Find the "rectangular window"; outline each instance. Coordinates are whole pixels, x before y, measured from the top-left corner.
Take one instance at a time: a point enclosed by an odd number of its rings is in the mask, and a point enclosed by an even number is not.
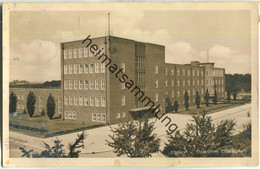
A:
[[[94,57],[94,54],[90,51],[90,47],[88,53],[89,51],[89,57]]]
[[[99,63],[95,63],[95,73],[99,73]]]
[[[72,119],[74,119],[74,121],[77,117],[77,115],[75,111],[70,112],[72,113]]]
[[[122,112],[122,117],[121,115],[122,118],[126,117],[126,113],[124,112]]]
[[[102,122],[106,122],[106,114],[102,114],[101,119]]]
[[[174,97],[174,91],[172,91],[172,97]]]
[[[100,107],[100,97],[95,97],[95,105],[96,107]]]
[[[199,80],[197,80],[197,85],[199,85]]]
[[[89,68],[88,64],[84,64],[84,73],[87,74],[89,69]]]
[[[78,72],[78,65],[76,64],[74,64],[74,74],[77,74]]]
[[[199,72],[201,71],[197,70],[197,76],[199,76]]]
[[[64,65],[64,74],[68,74],[68,66],[66,65]]]
[[[72,59],[72,49],[69,49],[69,59]]]
[[[62,111],[62,101],[61,97],[58,97],[58,112],[61,113]]]
[[[92,113],[92,121],[95,121],[93,122],[97,121],[97,114],[96,113]]]
[[[158,88],[158,83],[159,83],[157,79],[155,82],[155,88]]]
[[[101,73],[105,73],[105,63],[100,63],[101,71]]]
[[[64,50],[64,59],[68,59],[68,54],[67,50]]]
[[[203,74],[203,71],[201,71],[201,76],[205,76]]]
[[[94,90],[94,80],[90,80],[90,90]]]
[[[204,82],[202,79],[201,82],[202,86]]]
[[[84,106],[88,106],[89,105],[87,96],[84,96]]]
[[[83,72],[83,65],[81,64],[79,64],[79,74],[82,74]]]
[[[83,96],[79,96],[79,105],[82,106],[83,106]]]
[[[101,90],[105,90],[106,87],[105,80],[101,80]]]
[[[80,80],[79,83],[79,89],[82,90],[83,88],[83,80]]]
[[[121,105],[124,106],[125,106],[125,97],[126,96],[122,95],[121,100]]]
[[[121,83],[121,89],[125,89],[125,83]]]
[[[73,88],[73,81],[71,79],[69,82],[69,89],[72,90]]]
[[[94,106],[94,97],[90,97],[90,106]]]
[[[168,81],[165,81],[165,87],[169,86],[168,85]]]
[[[67,105],[68,105],[68,97],[66,96],[64,96],[64,104]]]
[[[78,97],[76,96],[74,96],[74,105],[78,105]]]
[[[180,97],[180,93],[181,92],[177,91],[177,97]]]
[[[72,105],[73,105],[73,97],[71,96],[69,96],[69,104]]]
[[[116,118],[120,118],[120,113],[117,113],[116,116]]]
[[[155,74],[158,74],[158,65],[156,65],[155,68]]]
[[[188,86],[190,86],[190,80],[188,80]]]
[[[64,80],[64,89],[68,89],[68,81],[66,80]]]
[[[177,84],[178,87],[180,83],[178,79]]]
[[[94,71],[94,64],[90,64],[89,71],[89,73],[93,73]]]
[[[88,80],[85,80],[84,83],[84,89],[87,90],[88,90]]]
[[[122,72],[125,73],[125,63],[121,63]]]
[[[190,75],[190,71],[188,69],[187,73],[189,77]]]
[[[97,115],[97,121],[100,122],[101,120],[101,114],[99,112]]]
[[[74,58],[77,58],[77,53],[78,55],[77,51],[78,53],[77,49],[73,49],[73,54]]]
[[[195,76],[195,72],[196,71],[192,70],[193,74],[193,76]]]
[[[76,80],[74,80],[74,89],[78,89],[78,81]]]
[[[69,74],[72,74],[72,65],[69,65]]]
[[[158,97],[158,93],[156,93],[155,98],[155,102],[158,102],[159,98]]]
[[[174,80],[171,80],[171,85],[173,88],[174,84]]]
[[[174,70],[172,68],[171,73],[172,77],[174,74]]]
[[[100,88],[100,80],[95,80],[95,90],[99,90]]]
[[[84,57],[88,57],[88,50],[85,46],[84,51]]]
[[[183,86],[185,86],[185,80],[183,80]]]
[[[79,54],[79,58],[82,58],[83,54],[83,52],[82,48],[79,48],[78,50]]]
[[[183,76],[185,76],[185,69],[183,69]]]
[[[101,107],[105,107],[106,105],[106,98],[107,97],[103,96],[101,98]]]

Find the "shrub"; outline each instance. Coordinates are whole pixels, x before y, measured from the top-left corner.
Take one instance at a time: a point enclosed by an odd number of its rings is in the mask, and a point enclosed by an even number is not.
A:
[[[207,89],[204,97],[207,108],[209,105],[209,94],[208,89]]]
[[[164,149],[162,153],[168,157],[214,157],[221,156],[219,157],[227,156],[231,156],[232,154],[228,152],[222,152],[223,149],[229,149],[232,144],[232,136],[231,134],[235,125],[234,120],[226,120],[221,122],[215,126],[212,122],[211,116],[206,116],[206,112],[204,111],[200,114],[192,117],[194,123],[187,124],[184,132],[182,134],[178,131],[173,135],[168,135],[168,143],[166,143]]]
[[[16,112],[17,100],[18,102],[17,97],[12,91],[9,96],[9,113],[13,113]]]
[[[41,114],[41,116],[45,116],[45,111],[46,110],[42,109]]]
[[[184,105],[187,111],[189,108],[189,96],[187,91],[185,91],[184,98]]]
[[[153,133],[154,129],[154,123],[148,123],[148,119],[143,120],[139,120],[138,122],[131,121],[131,122],[120,123],[117,128],[111,128],[113,135],[109,135],[112,141],[110,141],[106,140],[108,144],[108,146],[112,147],[114,149],[114,153],[118,156],[126,155],[128,157],[151,157],[152,153],[156,153],[159,151],[160,139],[156,138],[157,134]]]
[[[214,91],[214,95],[213,100],[214,104],[217,104],[217,90]]]
[[[35,109],[36,98],[33,92],[31,91],[30,91],[27,98],[27,110],[30,117],[32,117],[34,113]]]
[[[197,90],[196,95],[195,101],[197,108],[200,108],[200,99],[199,92]]]
[[[43,142],[45,146],[45,150],[40,153],[33,153],[34,150],[32,149],[28,151],[21,147],[19,148],[22,152],[23,153],[22,157],[33,158],[78,158],[81,151],[80,151],[76,149],[83,148],[84,148],[84,140],[86,137],[87,136],[85,132],[80,133],[82,134],[78,134],[78,138],[76,139],[74,143],[70,143],[68,147],[69,148],[69,152],[67,156],[65,153],[65,150],[63,149],[64,145],[60,142],[63,142],[57,138],[58,139],[54,140],[54,146],[52,147],[50,147],[47,143]]]
[[[174,101],[174,103],[173,108],[175,112],[178,112],[179,105],[178,101]]]
[[[50,120],[51,119],[52,119],[55,113],[55,104],[54,97],[50,94],[47,101],[47,114]]]

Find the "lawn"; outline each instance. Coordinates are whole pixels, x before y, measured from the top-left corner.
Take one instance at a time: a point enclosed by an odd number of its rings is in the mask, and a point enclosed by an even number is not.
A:
[[[81,122],[79,123],[67,121],[62,121],[62,119],[58,118],[53,119],[51,120],[46,116],[38,116],[32,117],[30,118],[28,114],[18,114],[14,116],[10,116],[10,121],[9,126],[10,124],[10,130],[15,131],[22,133],[39,137],[49,137],[57,135],[65,134],[92,128],[100,126],[103,126],[104,124],[97,125],[93,123],[89,123],[85,124]]]
[[[231,108],[239,106],[250,102],[251,101],[243,100],[237,100],[235,101],[229,101],[231,102],[224,101],[220,102],[217,104],[210,103],[208,107],[207,108],[205,104],[201,104],[199,109],[195,106],[190,107],[190,109],[189,110],[185,110],[185,108],[180,109],[177,113],[180,114],[194,115],[199,113],[203,111],[204,110],[209,114],[219,111],[222,111]],[[173,112],[171,113],[175,113],[177,112]]]

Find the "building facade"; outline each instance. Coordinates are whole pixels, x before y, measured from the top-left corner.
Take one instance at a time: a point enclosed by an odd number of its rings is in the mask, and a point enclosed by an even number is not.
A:
[[[61,55],[61,89],[32,89],[10,88],[10,92],[12,91],[17,95],[27,96],[30,90],[34,91],[39,103],[36,109],[40,109],[42,100],[47,101],[48,94],[52,92],[57,101],[57,112],[61,113],[63,121],[88,122],[111,124],[117,123],[121,121],[128,121],[134,119],[132,112],[137,112],[146,111],[150,108],[159,105],[160,113],[165,113],[165,98],[168,97],[173,101],[178,101],[181,107],[184,103],[184,92],[187,91],[190,97],[190,104],[194,105],[197,90],[202,97],[205,93],[206,89],[213,90],[216,88],[219,93],[219,98],[223,98],[225,90],[224,73],[224,69],[214,67],[214,63],[205,63],[193,62],[183,65],[165,63],[165,47],[161,45],[146,43],[112,36],[93,38],[89,37],[83,40],[61,43],[60,49]],[[130,88],[125,81],[123,84],[120,79],[126,77],[131,80],[135,87]],[[18,106],[26,104],[18,102]]]

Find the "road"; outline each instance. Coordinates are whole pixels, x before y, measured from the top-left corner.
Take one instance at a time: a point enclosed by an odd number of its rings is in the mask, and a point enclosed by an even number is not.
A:
[[[116,157],[111,148],[106,144],[106,140],[110,140],[109,139],[108,135],[111,134],[109,126],[99,127],[100,128],[91,129],[87,131],[87,137],[84,142],[85,147],[82,151],[80,157]],[[44,149],[43,142],[53,145],[53,141],[58,137],[43,138],[39,138],[31,136],[10,131],[10,153],[11,157],[21,157],[22,153],[20,152],[19,147],[24,147],[28,150],[33,148],[36,152]],[[247,104],[241,106],[232,108],[218,112],[210,114],[213,120],[213,123],[218,123],[222,120],[229,119],[234,119],[236,123],[235,132],[239,132],[243,129],[243,125],[249,123],[252,117],[247,117],[248,112],[251,113],[251,104]],[[192,117],[191,115],[173,114],[167,114],[178,127],[178,130],[183,131],[187,123],[191,123]],[[167,127],[165,127],[166,121],[163,124],[160,120],[155,121],[155,117],[149,120],[155,122],[155,132],[161,140],[161,149],[163,148],[165,143],[167,139],[167,132],[166,134]],[[62,142],[65,146],[66,149],[69,142],[73,142],[81,132],[75,132],[77,133],[72,133],[58,136],[59,140],[62,140]],[[159,153],[152,156],[154,157],[164,157]],[[117,125],[112,125],[113,128]]]

